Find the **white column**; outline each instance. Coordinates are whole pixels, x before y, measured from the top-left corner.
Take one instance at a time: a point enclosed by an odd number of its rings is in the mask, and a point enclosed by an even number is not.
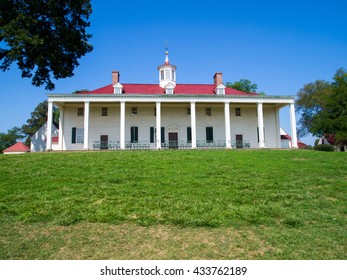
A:
[[[257,105],[258,123],[259,142],[259,148],[263,148],[265,147],[264,132],[264,128],[263,111],[263,105],[262,103],[258,103]]]
[[[230,104],[229,102],[225,102],[224,105],[225,124],[225,132],[226,148],[230,149],[231,147],[231,140],[230,123]]]
[[[85,101],[84,106],[84,149],[87,150],[89,149],[89,113],[90,105],[89,101]]]
[[[64,111],[63,107],[60,107],[59,110],[59,148],[60,150],[64,150],[64,119]]]
[[[46,151],[48,151],[52,150],[52,131],[53,113],[53,102],[49,101],[48,101],[47,126],[46,143]]]
[[[191,139],[192,149],[195,149],[196,147],[196,104],[195,102],[191,102]]]
[[[120,149],[124,150],[125,148],[125,103],[126,102],[122,101],[120,103]]]
[[[295,110],[294,103],[290,103],[289,107],[290,109],[290,118],[291,136],[292,148],[298,148],[297,140],[297,136],[296,123]]]
[[[280,132],[281,134],[280,127],[280,113],[279,115],[280,109],[278,108],[275,109],[276,125],[276,131],[277,135],[276,136],[277,144],[277,148],[281,148],[281,137]]]
[[[161,104],[160,102],[156,102],[156,147],[157,149],[161,149]]]

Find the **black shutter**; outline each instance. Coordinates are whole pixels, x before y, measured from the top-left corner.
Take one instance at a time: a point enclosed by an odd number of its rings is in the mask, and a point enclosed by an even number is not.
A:
[[[76,143],[76,127],[72,127],[72,134],[71,143],[74,144]]]
[[[131,143],[137,143],[138,141],[138,127],[131,127]]]
[[[213,142],[213,127],[206,127],[206,142]]]
[[[259,144],[259,127],[257,127],[257,140]]]
[[[161,127],[161,143],[165,143],[165,127]]]
[[[154,127],[150,127],[150,143],[154,143]]]
[[[192,138],[191,131],[191,127],[187,127],[187,143],[191,143]]]

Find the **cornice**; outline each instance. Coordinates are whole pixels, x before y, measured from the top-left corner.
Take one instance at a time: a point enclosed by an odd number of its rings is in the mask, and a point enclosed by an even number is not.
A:
[[[255,95],[224,95],[188,94],[174,94],[170,95],[164,94],[157,94],[153,95],[149,94],[46,94],[49,99],[53,98],[64,99],[96,99],[94,100],[103,99],[113,99],[117,100],[122,99],[155,99],[162,100],[171,99],[169,100],[175,99],[179,100],[206,99],[216,100],[225,99],[232,99],[265,100],[272,100],[277,99],[286,100],[290,100],[294,101],[295,96],[286,96],[276,95],[278,96],[270,95],[263,95],[259,96]]]

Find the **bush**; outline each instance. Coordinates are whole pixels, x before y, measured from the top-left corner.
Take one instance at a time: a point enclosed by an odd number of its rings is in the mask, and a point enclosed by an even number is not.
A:
[[[326,144],[321,144],[314,146],[314,150],[321,151],[333,151],[335,150],[333,146]]]

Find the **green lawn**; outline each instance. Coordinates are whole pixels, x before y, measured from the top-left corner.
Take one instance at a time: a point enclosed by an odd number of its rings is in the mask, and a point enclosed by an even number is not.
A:
[[[0,259],[347,259],[347,153],[307,151],[253,150],[206,150],[186,151],[177,150],[173,151],[133,151],[38,153],[19,155],[0,155]]]

